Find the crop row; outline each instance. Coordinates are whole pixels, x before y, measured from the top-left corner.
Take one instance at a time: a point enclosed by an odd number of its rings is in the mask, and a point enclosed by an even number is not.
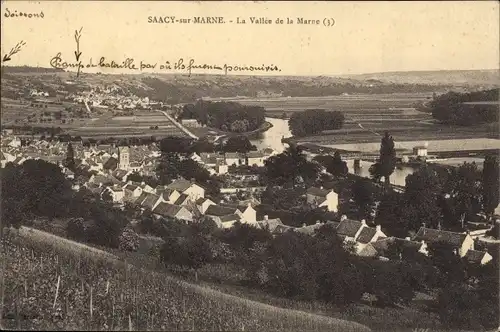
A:
[[[31,237],[23,237],[11,232],[3,237],[4,287],[3,325],[10,329],[42,330],[46,329],[59,330],[126,330],[270,330],[274,331],[305,330],[335,330],[350,331],[365,330],[362,326],[349,322],[272,307],[228,295],[177,280],[165,274],[142,270],[125,263],[86,251],[77,254],[54,241],[50,244]]]

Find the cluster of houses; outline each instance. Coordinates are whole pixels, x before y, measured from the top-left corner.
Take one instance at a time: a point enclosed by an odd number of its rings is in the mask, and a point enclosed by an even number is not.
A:
[[[34,141],[28,146],[22,146],[18,137],[2,137],[2,149],[1,154],[2,168],[9,162],[20,164],[29,159],[42,159],[59,165],[67,178],[73,180],[75,191],[83,187],[102,196],[106,195],[118,206],[124,207],[127,203],[141,211],[151,211],[156,218],[174,218],[188,222],[203,216],[210,218],[221,228],[230,228],[237,222],[268,229],[274,235],[290,231],[314,235],[315,231],[325,223],[319,222],[301,227],[286,226],[279,218],[269,218],[265,216],[259,221],[256,208],[259,202],[255,200],[242,200],[229,203],[225,201],[216,202],[205,196],[205,188],[193,180],[177,179],[168,184],[154,188],[143,182],[135,182],[127,178],[134,172],[144,175],[153,174],[160,151],[155,145],[134,147],[115,147],[108,145],[101,145],[97,147],[86,147],[74,144],[75,157],[81,161],[77,167],[87,171],[90,177],[76,178],[74,173],[62,165],[67,149],[67,144],[58,142]],[[448,243],[459,256],[476,263],[485,264],[493,258],[486,250],[476,250],[475,243],[485,237],[483,232],[458,233],[422,227],[413,238],[402,238],[388,237],[379,226],[369,226],[365,221],[350,220],[343,215],[339,222],[331,221],[325,222],[332,225],[345,243],[353,246],[355,254],[362,256],[386,257],[392,244],[397,243],[401,247],[424,255],[428,255],[428,245],[440,241]],[[207,153],[193,154],[189,157],[197,161],[213,173],[226,174],[228,165],[252,165],[263,166],[264,161],[273,154],[272,149],[245,154],[229,153],[223,154]],[[306,190],[304,199],[312,208],[322,208],[330,212],[338,212],[339,202],[339,195],[333,190],[320,187],[311,187]]]
[[[245,153],[230,152],[222,153],[194,153],[189,157],[207,168],[211,174],[226,174],[229,166],[252,166],[263,167],[267,159],[276,154],[275,150],[268,148],[260,151],[252,151]]]
[[[71,100],[78,103],[82,103],[87,102],[92,107],[115,109],[121,110],[128,109],[146,109],[161,108],[164,103],[152,101],[147,97],[142,98],[135,95],[124,96],[120,94],[120,91],[117,87],[112,86],[99,89],[93,88],[84,94],[71,94],[66,97],[67,100]]]

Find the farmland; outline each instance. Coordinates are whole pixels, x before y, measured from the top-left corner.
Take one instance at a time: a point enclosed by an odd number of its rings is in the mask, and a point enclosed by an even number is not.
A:
[[[190,284],[161,273],[145,271],[123,263],[107,254],[90,252],[61,239],[57,241],[47,238],[40,232],[31,233],[23,227],[20,232],[12,231],[2,237],[3,285],[3,314],[2,325],[9,329],[46,330],[125,330],[262,330],[285,331],[297,330],[320,331],[369,331],[366,327],[355,323],[293,310],[283,309],[225,294],[208,288]]]
[[[86,138],[115,137],[148,136],[154,136],[158,137],[165,136],[185,136],[185,134],[178,128],[166,117],[160,113],[152,112],[135,112],[133,116],[115,116],[108,114],[101,117],[90,122],[85,126],[71,129],[68,133],[73,136],[80,136]]]

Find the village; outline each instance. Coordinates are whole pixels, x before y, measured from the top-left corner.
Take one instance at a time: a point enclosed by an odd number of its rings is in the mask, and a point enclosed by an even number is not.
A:
[[[494,237],[485,235],[491,230],[491,226],[485,226],[461,233],[429,228],[423,225],[413,237],[398,238],[386,235],[379,225],[370,225],[364,220],[354,220],[343,215],[336,220],[318,221],[314,224],[295,227],[284,224],[279,218],[269,218],[267,214],[257,219],[257,209],[260,203],[260,195],[267,187],[258,183],[258,174],[229,172],[229,168],[241,166],[264,167],[266,159],[278,153],[269,148],[261,151],[252,151],[245,153],[192,153],[187,157],[201,165],[212,175],[224,178],[224,183],[220,190],[223,199],[217,200],[206,195],[206,188],[192,179],[174,179],[170,184],[153,187],[144,182],[137,182],[130,179],[137,175],[154,177],[161,153],[157,144],[138,146],[116,146],[112,144],[93,146],[84,146],[78,143],[50,142],[43,140],[32,140],[28,146],[23,146],[20,139],[3,130],[2,135],[1,165],[3,169],[9,163],[19,165],[28,160],[42,160],[58,165],[66,178],[71,181],[73,190],[77,191],[83,187],[105,199],[109,199],[115,206],[123,209],[126,205],[132,206],[140,212],[149,211],[157,218],[172,218],[189,223],[201,216],[207,217],[213,220],[219,228],[228,229],[236,223],[242,223],[261,229],[268,229],[274,236],[289,231],[313,235],[318,228],[325,224],[332,225],[346,245],[354,245],[356,255],[386,259],[389,246],[394,243],[416,253],[427,255],[428,244],[444,241],[454,249],[455,253],[473,263],[485,264],[492,260],[492,256],[487,249],[489,244],[499,242]],[[335,213],[339,212],[339,195],[334,190],[321,187],[310,187],[305,190],[304,200],[312,207]],[[76,159],[80,161],[77,166],[79,175],[63,165],[68,152],[68,144],[72,145]],[[415,153],[424,153],[417,148]]]

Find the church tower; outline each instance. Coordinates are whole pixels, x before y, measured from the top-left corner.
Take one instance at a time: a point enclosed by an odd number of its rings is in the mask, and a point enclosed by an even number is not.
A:
[[[124,170],[128,170],[129,168],[129,158],[130,154],[129,151],[129,147],[119,147],[118,150],[119,159],[119,163],[118,168]]]

